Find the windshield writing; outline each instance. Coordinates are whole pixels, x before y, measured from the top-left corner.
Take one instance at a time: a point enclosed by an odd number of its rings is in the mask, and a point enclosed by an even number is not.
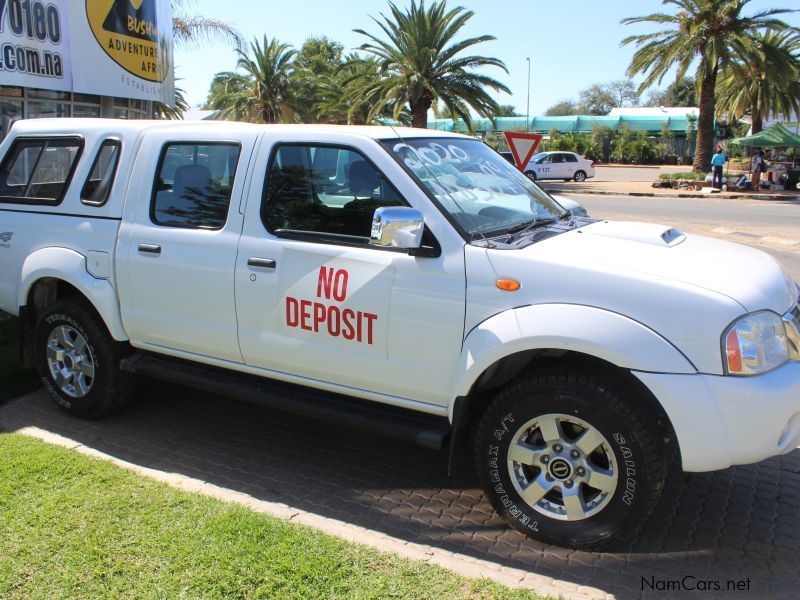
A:
[[[535,220],[558,219],[565,211],[556,202],[496,152],[479,140],[451,138],[416,138],[408,140],[389,140],[383,142],[384,147],[407,167],[472,239],[505,233],[509,229]]]

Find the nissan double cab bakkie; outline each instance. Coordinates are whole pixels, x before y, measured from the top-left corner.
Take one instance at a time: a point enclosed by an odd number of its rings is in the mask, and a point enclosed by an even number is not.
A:
[[[20,316],[23,359],[37,366],[45,389],[64,410],[76,416],[99,417],[119,408],[130,398],[134,375],[143,374],[439,449],[448,446],[451,470],[474,466],[489,500],[512,526],[540,540],[575,547],[598,547],[634,533],[644,524],[674,471],[711,471],[791,452],[800,442],[800,315],[797,286],[770,256],[750,248],[680,232],[668,226],[597,220],[566,209],[479,140],[455,134],[391,127],[299,126],[58,119],[17,122],[0,148],[0,309]]]

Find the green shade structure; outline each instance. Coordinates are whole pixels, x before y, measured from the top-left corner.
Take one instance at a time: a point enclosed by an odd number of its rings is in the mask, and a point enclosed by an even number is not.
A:
[[[800,147],[800,136],[792,132],[780,123],[776,124],[754,135],[731,140],[730,143],[751,147],[783,147],[796,148]]]
[[[604,116],[586,115],[560,116],[532,116],[526,125],[526,117],[498,117],[493,120],[477,117],[472,119],[472,127],[474,131],[528,131],[535,133],[547,134],[554,130],[563,133],[577,132],[590,133],[597,127],[607,127],[615,131],[624,125],[635,132],[643,131],[650,135],[661,135],[665,126],[677,137],[685,136],[689,121],[689,116],[663,115],[665,116],[611,115]],[[427,127],[434,130],[459,132],[463,133],[469,131],[462,119],[455,122],[451,119],[434,119],[428,121]]]

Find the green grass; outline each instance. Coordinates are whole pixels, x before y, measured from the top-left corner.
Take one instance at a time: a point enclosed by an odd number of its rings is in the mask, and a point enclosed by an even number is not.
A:
[[[9,317],[0,311],[0,403],[34,389],[37,383],[35,371],[21,369],[19,363],[19,328],[18,319]]]
[[[239,507],[156,483],[102,461],[16,434],[0,434],[0,598],[396,598],[538,598],[529,591],[508,589],[487,581],[468,580],[441,568],[389,555]]]
[[[705,181],[707,173],[699,173],[691,171],[681,171],[683,172],[671,173],[664,173],[659,175],[659,178],[663,180],[669,180],[674,181],[678,180],[682,180]]]

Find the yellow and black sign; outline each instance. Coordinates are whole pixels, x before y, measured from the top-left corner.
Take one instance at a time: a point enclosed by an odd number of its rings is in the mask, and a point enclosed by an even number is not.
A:
[[[114,61],[131,74],[152,82],[162,82],[167,77],[169,66],[164,37],[159,30],[163,27],[171,28],[171,23],[159,23],[156,0],[86,0],[86,11],[91,29],[97,41]]]

